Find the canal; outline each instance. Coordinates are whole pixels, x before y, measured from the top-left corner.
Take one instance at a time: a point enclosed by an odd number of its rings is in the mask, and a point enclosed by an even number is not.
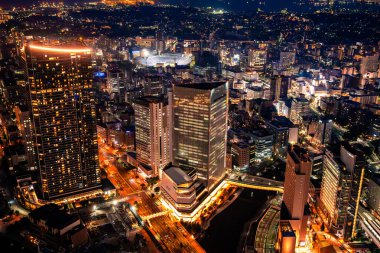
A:
[[[235,253],[238,245],[241,233],[243,230],[245,223],[256,216],[268,198],[275,196],[275,192],[248,189],[244,189],[240,196],[228,207],[214,218],[205,233],[205,235],[199,242],[208,253]]]

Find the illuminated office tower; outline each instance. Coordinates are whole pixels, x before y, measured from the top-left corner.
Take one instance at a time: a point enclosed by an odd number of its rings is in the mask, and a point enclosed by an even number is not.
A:
[[[296,246],[305,244],[308,216],[306,207],[309,190],[309,186],[312,164],[306,150],[296,144],[288,147],[286,165],[283,200],[283,205],[281,211],[281,221],[289,221],[289,222],[296,234]]]
[[[328,150],[326,150],[323,163],[323,172],[320,199],[323,206],[322,208],[325,212],[328,221],[329,229],[332,233],[339,237],[343,237],[347,219],[348,208],[350,200],[351,186],[352,181],[351,178],[351,174],[346,169],[345,165],[341,162],[340,158]]]
[[[358,213],[360,202],[360,198],[362,193],[363,183],[365,172],[365,168],[366,162],[364,153],[362,149],[363,145],[354,142],[350,143],[346,142],[341,145],[340,153],[340,157],[341,161],[345,164],[347,171],[350,173],[352,182],[351,187],[350,200],[349,205],[344,232],[344,239],[347,241],[352,239],[356,237],[357,228],[358,222]]]
[[[141,166],[149,166],[153,170],[153,174],[156,175],[161,174],[159,170],[172,161],[171,155],[172,145],[171,147],[172,120],[171,116],[172,114],[170,106],[166,100],[162,97],[147,96],[133,100],[133,106],[135,113],[135,121],[136,151],[137,159]]]
[[[227,84],[223,82],[215,83],[197,83],[185,85],[175,85],[173,91],[173,116],[174,120],[173,147],[173,157],[175,165],[180,166],[188,166],[196,169],[199,179],[204,181],[209,191],[224,177],[225,172],[226,150],[227,124],[227,114],[228,110],[227,105]]]
[[[35,150],[35,161],[39,171],[39,182],[44,199],[51,200],[97,190],[100,186],[100,172],[98,164],[98,151],[96,131],[96,122],[94,96],[92,80],[91,50],[83,45],[73,45],[29,43],[25,48],[25,60],[28,78],[29,111],[33,130],[33,146]]]
[[[340,149],[340,154],[333,155],[332,153],[327,151],[324,158],[324,167],[320,197],[324,210],[327,214],[329,224],[331,232],[347,241],[350,240],[356,236],[356,229],[358,222],[358,214],[360,198],[362,191],[365,169],[365,158],[364,153],[361,149],[361,144],[357,143],[343,143]]]

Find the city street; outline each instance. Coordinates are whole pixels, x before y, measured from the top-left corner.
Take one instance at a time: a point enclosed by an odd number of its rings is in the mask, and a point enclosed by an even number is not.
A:
[[[162,205],[158,206],[156,203],[156,199],[150,197],[148,191],[142,189],[141,185],[138,184],[136,178],[139,176],[137,172],[133,171],[129,171],[133,177],[129,178],[125,178],[127,172],[119,170],[116,166],[118,150],[103,144],[100,140],[99,145],[99,156],[100,164],[105,166],[105,170],[109,179],[115,186],[121,198],[125,197],[127,202],[133,206],[141,218],[163,212]],[[155,237],[163,246],[164,250],[171,252],[205,252],[195,239],[191,236],[179,222],[174,220],[169,213],[164,215],[147,220],[145,224]]]

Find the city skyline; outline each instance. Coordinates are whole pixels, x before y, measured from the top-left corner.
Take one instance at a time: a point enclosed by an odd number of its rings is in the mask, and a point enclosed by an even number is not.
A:
[[[375,0],[241,1],[160,0],[48,1],[16,1],[0,7],[0,248],[5,252],[81,252],[85,253],[146,252],[198,253],[251,252],[264,253],[377,252],[380,247],[380,59],[379,1]]]

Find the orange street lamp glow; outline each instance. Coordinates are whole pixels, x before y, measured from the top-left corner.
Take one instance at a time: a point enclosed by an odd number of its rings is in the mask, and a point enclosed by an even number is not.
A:
[[[40,46],[34,45],[33,45],[28,46],[32,49],[40,50],[45,51],[55,52],[68,53],[78,53],[91,52],[91,49],[89,48],[69,48],[51,47]]]

